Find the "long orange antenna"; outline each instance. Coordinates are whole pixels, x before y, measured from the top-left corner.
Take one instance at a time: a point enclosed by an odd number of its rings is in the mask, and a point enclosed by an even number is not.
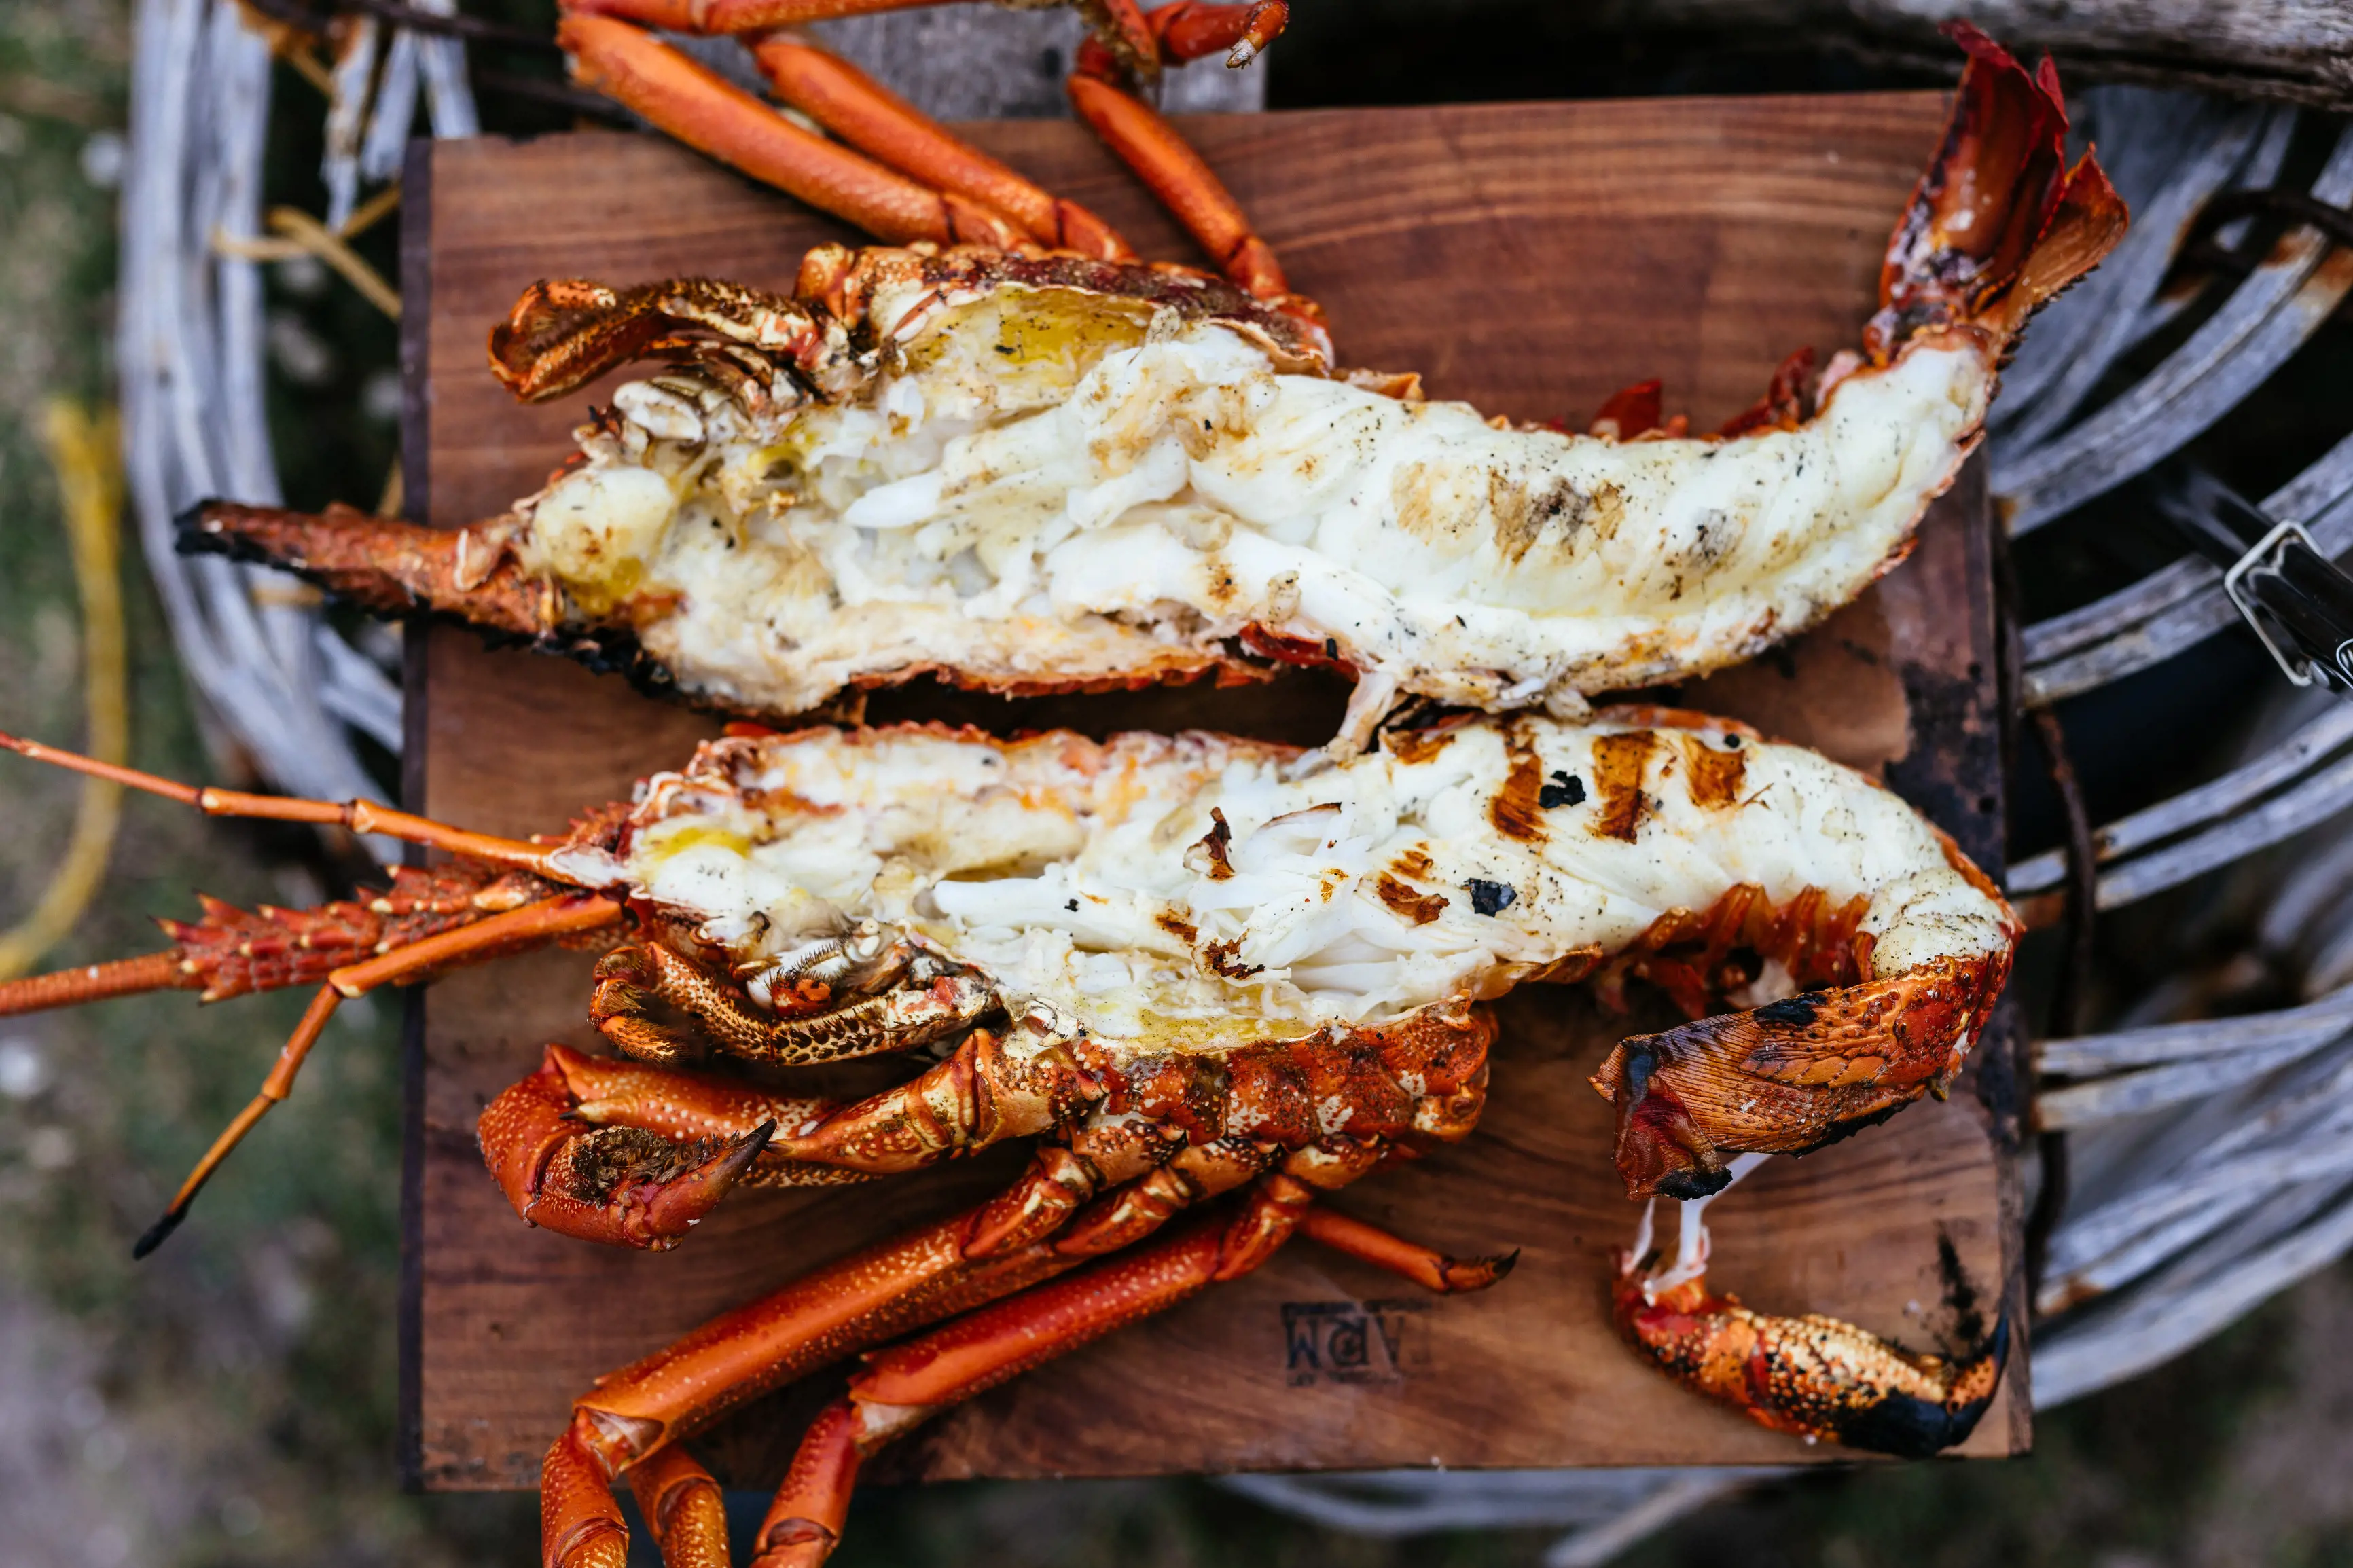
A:
[[[163,1215],[133,1243],[133,1258],[146,1258],[180,1225],[197,1194],[227,1157],[269,1110],[288,1097],[301,1067],[340,1003],[386,984],[415,977],[427,971],[503,950],[533,945],[564,935],[618,923],[627,914],[621,903],[594,895],[570,893],[516,909],[332,972],[282,1049],[259,1093],[228,1124],[186,1177]]]
[[[477,860],[533,871],[558,881],[566,879],[550,867],[550,850],[536,844],[467,831],[362,800],[337,803],[194,786],[0,732],[0,746],[32,760],[103,779],[195,807],[208,815],[340,826],[363,834],[379,834],[402,841],[439,848]]]
[[[180,952],[166,951],[0,982],[0,1018],[125,994],[168,988],[196,988],[202,982],[183,968]]]

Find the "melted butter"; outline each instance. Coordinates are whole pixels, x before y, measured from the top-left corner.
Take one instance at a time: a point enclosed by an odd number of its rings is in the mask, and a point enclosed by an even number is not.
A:
[[[647,841],[646,851],[656,865],[699,848],[715,847],[737,856],[749,856],[754,843],[745,833],[729,827],[689,820],[666,824]]]

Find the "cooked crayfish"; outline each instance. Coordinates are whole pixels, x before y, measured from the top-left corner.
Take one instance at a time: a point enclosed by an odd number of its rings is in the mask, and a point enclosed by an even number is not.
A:
[[[1336,374],[1318,318],[1261,261],[1231,268],[1237,279],[1021,246],[811,251],[791,298],[702,279],[617,289],[579,281],[536,284],[491,337],[492,367],[519,396],[553,397],[633,358],[666,362],[581,429],[575,463],[505,516],[448,532],[339,510],[323,517],[215,503],[186,519],[185,543],[282,563],[386,614],[424,606],[598,661],[616,661],[691,700],[755,717],[788,715],[920,673],[1005,693],[1104,689],[1203,675],[1248,679],[1283,661],[1340,668],[1358,682],[1344,737],[1358,747],[1400,696],[1496,710],[1535,704],[1574,717],[1587,694],[1676,680],[1746,658],[1821,619],[1904,556],[1917,520],[1978,441],[1999,368],[2031,310],[2096,262],[2122,232],[2123,211],[2092,158],[2067,167],[2057,85],[1962,27],[1970,58],[1944,143],[1895,228],[1862,353],[1840,353],[1819,378],[1792,360],[1761,405],[1712,437],[1659,428],[1656,393],[1614,399],[1590,436],[1487,421],[1465,405],[1419,401],[1411,378]],[[622,24],[573,17],[583,61],[676,59]],[[1205,169],[1180,178],[1151,175],[1179,207],[1231,208]]]
[[[1293,1226],[1443,1289],[1487,1281],[1500,1262],[1458,1263],[1307,1205],[1311,1196],[1476,1125],[1493,1024],[1482,1003],[1523,982],[1650,979],[1697,1021],[1620,1044],[1594,1082],[1617,1105],[1617,1163],[1630,1194],[1701,1197],[1728,1183],[1738,1156],[1811,1150],[1951,1081],[2005,980],[2019,924],[2002,899],[1936,828],[1864,776],[1728,721],[1662,710],[1625,710],[1583,725],[1525,714],[1384,732],[1379,749],[1347,760],[1208,733],[1002,739],[935,726],[734,735],[548,842],[492,839],[394,812],[197,791],[13,741],[16,749],[225,812],[342,823],[447,850],[445,868],[404,873],[374,902],[244,916],[215,907],[165,953],[0,986],[0,1012],[164,984],[231,992],[322,981],[319,998],[263,1093],[174,1200],[174,1220],[231,1142],[280,1097],[338,999],[557,938],[617,942],[598,963],[589,1014],[626,1059],[594,1059],[558,1047],[482,1116],[484,1158],[521,1214],[567,1235],[637,1247],[672,1246],[739,1181],[788,1184],[881,1177],[1019,1136],[1046,1140],[1026,1174],[994,1204],[812,1277],[598,1388],[551,1465],[551,1498],[585,1496],[565,1465],[609,1477],[811,1363],[985,1303],[1148,1237],[1184,1210],[1246,1186],[1242,1209],[1060,1283],[941,1331],[993,1370],[946,1354],[923,1398],[871,1371],[825,1441],[878,1443],[914,1416],[1077,1342],[1131,1315],[1211,1281],[1252,1266]],[[730,1059],[790,1065],[923,1047],[939,1059],[900,1087],[847,1105],[789,1098],[707,1068]],[[1725,997],[1746,1010],[1700,1017]]]

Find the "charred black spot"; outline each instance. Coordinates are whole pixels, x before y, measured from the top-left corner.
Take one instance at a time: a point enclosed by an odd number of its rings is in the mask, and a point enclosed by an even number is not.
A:
[[[1848,1447],[1909,1459],[1925,1459],[1966,1438],[1983,1409],[1950,1413],[1941,1405],[1907,1394],[1889,1394],[1859,1412],[1845,1416],[1835,1430],[1836,1440]]]
[[[1655,1190],[1661,1195],[1682,1201],[1688,1201],[1711,1195],[1724,1190],[1732,1181],[1730,1171],[1711,1172],[1695,1168],[1689,1168],[1670,1173],[1659,1181]]]
[[[1814,1023],[1820,1007],[1828,998],[1828,993],[1817,991],[1805,993],[1768,1004],[1755,1010],[1755,1016],[1759,1021],[1806,1028]]]
[[[1968,1275],[1947,1228],[1939,1223],[1936,1238],[1938,1271],[1944,1303],[1953,1315],[1953,1334],[1960,1343],[1976,1344],[1985,1339],[1978,1289]]]
[[[1471,896],[1474,912],[1492,918],[1517,900],[1516,889],[1504,884],[1475,878],[1468,880],[1465,886]]]
[[[1926,1458],[1967,1440],[1988,1408],[1999,1385],[1998,1373],[2006,1361],[2008,1325],[2006,1317],[1998,1322],[1992,1339],[1982,1354],[1992,1362],[1997,1373],[1983,1396],[1959,1405],[1938,1404],[1906,1394],[1889,1394],[1840,1420],[1833,1436],[1844,1446],[1910,1459]]]
[[[1831,1124],[1817,1141],[1801,1150],[1787,1151],[1792,1157],[1799,1157],[1841,1142],[1860,1132],[1886,1121],[1909,1104],[1910,1100],[1901,1100],[1864,1114]]]
[[[1538,796],[1538,805],[1545,810],[1584,804],[1587,795],[1580,778],[1556,769],[1550,776],[1551,781],[1541,787]]]

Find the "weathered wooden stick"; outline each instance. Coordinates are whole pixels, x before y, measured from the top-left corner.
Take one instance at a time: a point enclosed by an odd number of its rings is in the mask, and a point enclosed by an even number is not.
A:
[[[2057,6],[2042,0],[1599,0],[1584,9],[1584,25],[1597,34],[1671,33],[1694,29],[1805,33],[1829,44],[1939,70],[1951,69],[1952,52],[1935,31],[1945,21],[1966,17],[2020,54],[2050,51],[2073,81],[2123,80],[2300,102],[2339,110],[2353,110],[2353,6],[2341,0],[2077,0]]]

